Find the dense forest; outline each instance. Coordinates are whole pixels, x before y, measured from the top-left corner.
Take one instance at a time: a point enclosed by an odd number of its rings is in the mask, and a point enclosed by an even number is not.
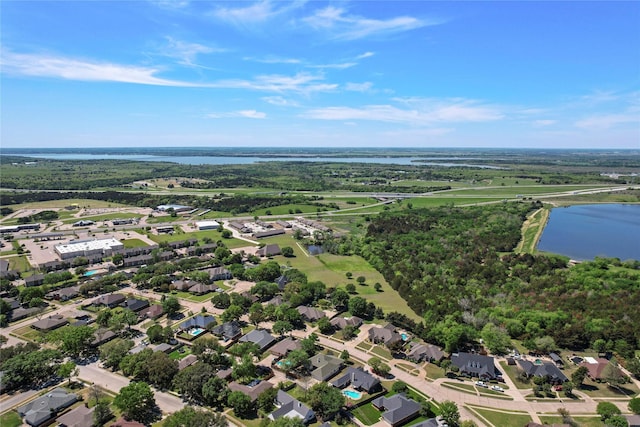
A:
[[[576,350],[591,348],[597,340],[601,348],[618,352],[623,357],[631,356],[640,343],[640,311],[640,261],[621,262],[616,259],[598,259],[568,268],[566,258],[544,255],[515,254],[510,252],[519,241],[521,225],[527,213],[541,205],[537,202],[460,208],[450,206],[438,208],[385,213],[372,220],[364,238],[357,240],[344,237],[337,241],[328,242],[327,247],[334,252],[354,251],[365,257],[406,300],[412,309],[425,318],[424,325],[415,325],[421,335],[444,346],[451,351],[481,336],[488,324],[512,338],[522,340],[526,348],[533,349],[549,345]]]

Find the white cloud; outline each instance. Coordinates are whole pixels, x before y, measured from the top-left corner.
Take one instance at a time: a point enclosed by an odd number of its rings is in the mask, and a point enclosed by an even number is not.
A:
[[[59,78],[67,80],[86,81],[118,82],[162,86],[195,87],[202,85],[187,82],[165,79],[156,76],[162,70],[152,67],[143,67],[102,62],[97,62],[40,54],[22,54],[3,51],[1,57],[2,73],[42,77]]]
[[[346,14],[344,9],[331,6],[325,8],[316,10],[314,15],[304,18],[303,21],[316,30],[322,30],[327,31],[336,39],[352,40],[359,39],[374,35],[388,34],[401,32],[438,24],[436,21],[428,21],[408,16],[403,16],[392,18],[385,20],[371,19],[359,16]]]
[[[268,96],[270,97],[266,97],[260,98],[264,101],[272,105],[280,106],[285,107],[297,107],[299,104],[293,100],[287,99],[281,96]]]
[[[369,82],[358,83],[348,82],[345,85],[345,90],[349,91],[364,92],[370,91],[373,85],[373,83]]]
[[[356,56],[356,60],[364,59],[370,57],[374,56],[376,54],[373,52],[368,51],[370,52],[366,52],[360,55]]]
[[[219,7],[212,13],[218,18],[238,26],[247,26],[265,22],[298,8],[303,5],[306,1],[276,2],[277,5],[270,1],[260,1],[244,7],[233,8],[229,7]]]
[[[239,118],[262,119],[266,119],[266,113],[255,110],[241,110],[237,111],[224,113],[210,113],[205,116],[207,118],[217,119],[226,118]]]
[[[311,65],[307,66],[310,68],[329,69],[346,69],[358,65],[356,62],[346,62],[342,63],[323,64],[317,65]]]
[[[465,100],[441,101],[425,100],[422,105],[411,108],[400,108],[390,105],[368,105],[360,108],[344,107],[330,107],[307,110],[302,117],[325,120],[366,120],[417,125],[432,125],[436,123],[461,122],[484,122],[502,119],[504,115],[496,107],[485,105],[480,105],[472,101]]]
[[[252,80],[242,80],[236,79],[220,81],[213,84],[214,87],[227,88],[245,89],[261,91],[306,93],[317,92],[327,92],[335,90],[338,86],[337,84],[323,83],[324,77],[320,75],[301,72],[293,76],[277,75],[261,75]]]
[[[243,60],[271,64],[299,64],[302,62],[300,59],[290,58],[282,58],[269,56],[264,58],[244,57]]]
[[[636,125],[636,127],[640,126],[640,115],[637,113],[622,113],[618,114],[606,114],[596,115],[577,121],[574,125],[580,128],[588,130],[601,130],[608,129],[620,125],[632,123]]]
[[[178,59],[181,64],[186,65],[193,66],[196,58],[199,54],[203,54],[224,52],[225,49],[195,43],[191,43],[178,40],[171,37],[166,37],[167,41],[167,45],[162,48],[162,54],[169,57]]]

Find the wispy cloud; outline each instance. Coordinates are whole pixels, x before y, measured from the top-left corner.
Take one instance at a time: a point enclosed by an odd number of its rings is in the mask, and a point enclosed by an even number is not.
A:
[[[375,53],[373,52],[367,51],[369,52],[366,52],[357,56],[356,55],[356,60],[359,60],[371,57],[375,55]]]
[[[331,6],[325,8],[316,10],[314,14],[301,20],[314,29],[328,32],[330,36],[336,39],[352,40],[364,38],[369,36],[398,33],[432,25],[438,25],[440,22],[430,21],[409,16],[402,16],[383,20],[367,18],[355,15],[350,15],[342,8]]]
[[[298,64],[302,63],[302,60],[294,58],[283,58],[271,56],[268,56],[263,58],[249,57],[244,57],[243,60],[269,64]]]
[[[195,43],[193,43],[177,40],[171,37],[166,37],[167,43],[162,49],[161,53],[165,56],[172,58],[178,59],[180,64],[190,66],[200,66],[194,62],[197,56],[201,54],[205,54],[225,52],[226,50],[221,48]]]
[[[305,1],[280,2],[264,1],[260,1],[243,7],[217,7],[212,14],[219,19],[230,23],[237,26],[246,27],[246,26],[266,22],[276,17],[290,12],[304,5]]]
[[[327,69],[345,69],[353,67],[359,64],[355,62],[344,62],[342,63],[318,64],[316,65],[308,65],[308,68]]]
[[[533,126],[538,127],[544,127],[552,125],[557,123],[557,120],[547,119],[539,119],[541,120],[536,120],[533,122]]]
[[[266,102],[272,105],[284,107],[296,107],[300,105],[295,101],[290,99],[287,99],[281,96],[269,96],[267,97],[262,97],[261,99]]]
[[[425,100],[421,105],[414,108],[401,108],[391,105],[368,105],[358,108],[339,106],[307,110],[302,117],[325,120],[363,120],[410,124],[415,125],[431,125],[436,123],[457,122],[484,122],[502,119],[504,115],[500,110],[493,106],[483,105],[473,101],[456,99],[439,101],[431,100]]]
[[[349,91],[362,92],[366,92],[370,91],[373,85],[373,83],[369,82],[358,83],[348,82],[345,85],[345,90]]]
[[[3,73],[41,77],[58,78],[68,80],[87,81],[115,82],[162,86],[193,87],[202,85],[181,81],[166,79],[156,76],[163,70],[153,67],[145,67],[117,64],[105,62],[98,62],[41,54],[25,54],[3,51],[0,59]]]
[[[633,113],[605,114],[591,116],[576,122],[574,126],[587,130],[602,130],[609,129],[616,126],[625,124],[634,123],[636,127],[640,127],[640,114],[637,112]]]
[[[220,81],[214,84],[215,87],[226,88],[246,89],[259,91],[282,92],[294,92],[307,94],[314,92],[327,92],[335,90],[338,86],[337,84],[327,83],[323,83],[324,77],[321,75],[302,72],[292,76],[280,75],[261,75],[252,80],[246,80],[236,79]]]
[[[240,118],[261,119],[265,119],[267,115],[263,112],[260,112],[256,110],[241,110],[237,111],[224,113],[210,113],[205,116],[208,118],[216,119],[227,118]]]

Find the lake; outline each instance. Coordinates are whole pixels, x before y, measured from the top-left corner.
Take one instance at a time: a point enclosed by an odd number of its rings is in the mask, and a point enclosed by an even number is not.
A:
[[[591,260],[597,256],[613,258],[618,258],[624,261],[630,259],[640,260],[640,205],[620,204],[599,204],[597,205],[578,205],[552,209],[549,219],[537,247],[538,250],[564,255],[576,260]]]

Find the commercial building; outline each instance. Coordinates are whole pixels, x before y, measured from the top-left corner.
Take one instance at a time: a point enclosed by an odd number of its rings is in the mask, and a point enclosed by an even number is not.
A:
[[[114,238],[110,238],[106,239],[99,239],[78,241],[65,244],[55,245],[55,252],[59,255],[61,259],[70,259],[82,256],[83,257],[89,257],[95,255],[108,256],[112,255],[114,251],[124,249],[124,245],[119,241]]]
[[[219,229],[220,225],[217,221],[209,220],[207,221],[200,221],[196,222],[196,227],[197,225],[198,230],[202,231],[207,230],[214,230]]]

